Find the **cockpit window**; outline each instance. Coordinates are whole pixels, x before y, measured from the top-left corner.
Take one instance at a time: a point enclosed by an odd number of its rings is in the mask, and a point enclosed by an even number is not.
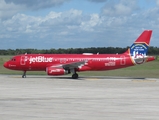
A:
[[[16,59],[15,58],[11,58],[11,61],[16,61]]]

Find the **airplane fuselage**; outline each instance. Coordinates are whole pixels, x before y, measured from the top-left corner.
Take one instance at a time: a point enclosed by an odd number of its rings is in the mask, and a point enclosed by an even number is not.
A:
[[[10,69],[14,70],[33,71],[46,71],[46,68],[50,66],[57,66],[63,64],[68,64],[74,62],[86,61],[85,62],[85,63],[78,68],[77,67],[77,71],[87,71],[87,70],[91,71],[104,70],[108,70],[126,67],[135,65],[130,56],[131,55],[121,54],[108,54],[110,55],[104,54],[68,54],[70,55],[66,54],[33,54],[29,55],[21,55],[17,56],[14,58],[8,63],[7,62],[5,66],[9,66]]]

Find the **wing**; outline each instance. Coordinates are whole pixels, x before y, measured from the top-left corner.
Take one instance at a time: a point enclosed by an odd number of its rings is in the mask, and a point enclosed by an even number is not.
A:
[[[69,69],[78,68],[78,67],[83,65],[87,62],[85,61],[79,61],[81,62],[76,62],[65,64],[64,64],[61,66],[65,69]]]
[[[81,61],[77,62],[74,62],[62,64],[59,64],[50,66],[50,67],[61,68],[68,69],[72,69],[77,68],[84,65],[87,61]]]

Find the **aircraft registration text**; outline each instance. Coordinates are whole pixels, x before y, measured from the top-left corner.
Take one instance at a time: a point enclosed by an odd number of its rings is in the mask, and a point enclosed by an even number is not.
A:
[[[109,62],[104,64],[106,65],[104,66],[115,66],[117,64],[114,62]]]

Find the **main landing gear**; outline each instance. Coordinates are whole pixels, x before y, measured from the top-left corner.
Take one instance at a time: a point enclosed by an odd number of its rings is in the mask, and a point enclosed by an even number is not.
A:
[[[76,73],[75,72],[72,76],[73,79],[78,79],[78,74]]]
[[[72,78],[74,79],[78,79],[78,74],[76,73],[76,69],[72,69],[71,72],[73,73]]]
[[[24,71],[22,77],[22,78],[26,78],[26,71]]]

